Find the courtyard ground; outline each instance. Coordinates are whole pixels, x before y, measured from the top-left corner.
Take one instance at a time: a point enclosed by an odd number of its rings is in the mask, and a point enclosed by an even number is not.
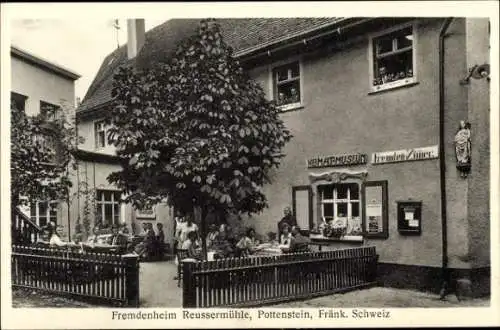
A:
[[[375,287],[373,288],[326,296],[307,300],[290,302],[269,306],[279,308],[287,308],[300,307],[304,308],[331,307],[372,307],[383,308],[412,307],[416,308],[421,307],[435,308],[446,307],[487,307],[490,303],[489,298],[481,298],[458,301],[454,295],[449,295],[445,301],[441,301],[438,296],[430,293],[390,288]],[[163,262],[157,262],[141,263],[140,272],[140,297],[141,307],[182,307],[182,292],[174,278],[176,274],[176,266],[172,260]],[[13,294],[13,307],[78,307],[83,308],[95,306],[70,299],[57,297],[28,290],[15,290]]]

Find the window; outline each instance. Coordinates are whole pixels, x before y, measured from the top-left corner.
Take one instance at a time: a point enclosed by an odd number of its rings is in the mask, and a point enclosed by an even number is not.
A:
[[[370,47],[371,73],[372,80],[371,85],[371,90],[374,91],[384,90],[401,86],[416,82],[415,71],[415,35],[413,26],[406,26],[371,38]]]
[[[106,140],[106,126],[104,121],[100,121],[95,123],[95,138],[96,148],[103,148],[107,145]]]
[[[301,98],[300,65],[298,61],[276,67],[272,70],[273,77],[273,96],[278,106],[285,110],[300,106],[301,104]]]
[[[11,106],[12,106],[16,109],[24,112],[27,98],[28,97],[14,92],[11,92]]]
[[[62,110],[60,106],[49,103],[48,102],[40,101],[40,114],[44,116],[49,120],[56,120],[60,118]]]
[[[387,181],[373,181],[369,182],[365,182],[363,188],[363,203],[364,207],[363,224],[363,232],[366,237],[375,238],[388,238],[388,202]]]
[[[57,224],[57,216],[58,202],[54,201],[45,201],[41,202],[37,202],[31,203],[30,210],[30,214],[31,220],[40,226],[46,226],[50,220],[51,221]]]
[[[97,190],[96,195],[97,217],[99,217],[103,224],[108,224],[112,225],[115,224],[119,224],[121,219],[120,212],[120,206],[121,192],[117,191],[109,190]]]
[[[361,234],[360,199],[360,191],[358,183],[341,183],[343,184],[323,185],[318,186],[321,206],[321,216],[323,220],[336,226],[345,227],[345,235],[354,235]]]

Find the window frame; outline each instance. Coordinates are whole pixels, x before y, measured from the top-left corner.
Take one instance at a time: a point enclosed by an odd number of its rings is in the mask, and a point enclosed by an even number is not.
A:
[[[96,150],[100,150],[106,148],[108,145],[106,137],[107,133],[107,129],[106,122],[105,120],[96,120],[98,121],[94,121],[94,130],[95,146]],[[99,145],[99,141],[98,137],[100,132],[104,132],[103,141],[103,145],[101,146]],[[100,124],[104,125],[102,130],[98,130],[98,125],[102,125]]]
[[[388,180],[381,180],[379,181],[367,181],[363,183],[362,188],[361,194],[362,202],[362,228],[363,236],[367,238],[374,238],[387,239],[389,236],[389,231],[388,224],[389,226],[388,215]],[[375,233],[371,233],[367,231],[366,227],[367,223],[366,214],[367,201],[366,196],[366,187],[382,187],[382,199],[381,203],[382,211],[382,224],[383,228],[382,232]]]
[[[28,98],[28,96],[12,91],[10,96],[11,98],[11,103],[17,104],[18,102],[22,103],[22,108],[20,109],[15,109],[24,112],[26,112],[26,105]]]
[[[418,84],[418,70],[417,65],[418,43],[418,26],[416,21],[412,21],[403,24],[399,24],[390,28],[370,34],[369,36],[368,51],[369,75],[369,94],[372,94],[402,87]],[[374,69],[375,63],[374,44],[374,40],[385,35],[408,28],[408,27],[412,27],[412,66],[413,76],[379,85],[373,85],[375,74]],[[386,56],[395,55],[401,51],[392,51],[393,54],[385,55]]]
[[[101,210],[101,220],[103,224],[116,225],[123,223],[122,206],[121,200],[122,192],[118,190],[108,189],[96,189],[95,193],[96,209],[96,215],[100,215],[98,213],[99,205],[102,205]],[[105,221],[105,205],[112,205],[112,218],[111,223]],[[115,224],[115,217],[116,219],[115,211],[115,207],[116,203],[118,206],[118,220]],[[104,195],[106,193],[111,193],[111,201],[105,200]],[[117,202],[115,199],[115,194],[119,194],[120,198]],[[102,196],[101,200],[98,199],[99,192],[101,192]]]
[[[276,102],[277,102],[277,95],[276,97],[277,89],[277,80],[274,75],[274,73],[277,68],[297,63],[299,67],[299,78],[298,76],[300,90],[299,94],[300,100],[299,102],[292,103],[284,105],[277,105],[277,108],[283,112],[299,109],[304,107],[304,82],[303,65],[303,61],[301,56],[295,56],[282,61],[278,61],[269,66],[269,78],[270,86],[269,88],[270,98]]]
[[[48,200],[44,201],[34,201],[30,206],[30,219],[34,222],[39,226],[41,226],[40,221],[41,217],[46,218],[46,226],[54,218],[56,225],[58,220],[60,203],[56,200]],[[46,203],[47,205],[45,215],[40,214],[40,203]],[[55,211],[55,216],[51,216],[50,213],[51,209]],[[51,206],[55,206],[52,209]],[[34,214],[32,213],[34,210]]]
[[[61,114],[60,113],[62,110],[61,106],[45,101],[41,100],[39,102],[39,110],[41,115],[46,115],[45,110],[48,107],[52,107],[53,109],[54,110],[52,114],[47,116],[46,118],[50,121],[59,119]]]
[[[345,217],[341,217],[346,219],[346,224],[347,228],[351,227],[352,230],[353,226],[349,222],[353,220],[352,211],[352,203],[358,203],[358,217],[359,225],[362,226],[362,197],[361,192],[362,188],[362,184],[354,181],[345,181],[343,182],[336,182],[321,184],[317,185],[318,200],[319,208],[319,218],[321,221],[325,219],[324,214],[324,204],[333,204],[333,221],[335,222],[340,217],[337,217],[338,212],[338,203],[347,203],[347,213]],[[346,198],[337,199],[338,189],[336,187],[342,185],[357,185],[358,189],[358,199],[351,199],[351,191],[350,187],[347,187],[347,194]],[[331,199],[324,199],[324,190],[320,187],[324,187],[326,186],[332,186],[333,194]],[[346,233],[345,237],[346,236],[357,236],[362,235],[362,230],[361,232],[354,234],[352,232]]]

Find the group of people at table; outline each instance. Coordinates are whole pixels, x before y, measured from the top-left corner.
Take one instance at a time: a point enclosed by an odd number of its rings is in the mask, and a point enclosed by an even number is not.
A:
[[[209,230],[206,236],[206,243],[209,259],[233,257],[242,257],[257,254],[275,254],[295,252],[303,252],[308,250],[309,238],[302,235],[289,207],[285,207],[284,216],[278,223],[278,235],[272,231],[267,234],[267,240],[258,240],[256,231],[252,228],[247,228],[243,231],[235,231],[228,222],[220,223],[209,222]],[[142,223],[142,232],[137,235],[131,235],[126,227],[111,226],[111,232],[107,235],[102,235],[104,229],[99,226],[94,226],[93,233],[86,241],[77,240],[66,242],[61,239],[58,226],[52,222],[47,226],[48,236],[48,242],[49,246],[66,247],[75,247],[92,249],[97,247],[115,249],[119,248],[124,252],[134,253],[141,258],[147,258],[161,253],[165,246],[165,236],[162,223],[157,223],[157,231],[155,232],[152,223],[146,222]],[[174,253],[178,250],[183,250],[187,253],[187,257],[200,260],[204,258],[198,225],[194,223],[192,214],[181,215],[177,213],[175,219]]]
[[[272,231],[267,234],[267,240],[258,240],[256,231],[252,228],[248,228],[235,232],[229,223],[224,223],[218,224],[214,223],[209,224],[209,230],[206,237],[207,256],[209,260],[232,257],[243,257],[258,254],[276,254],[308,251],[309,238],[302,235],[300,229],[297,225],[295,220],[291,214],[291,210],[288,206],[284,211],[284,216],[278,224],[278,235]],[[178,213],[175,218],[176,222],[174,241],[174,249],[186,251],[185,257],[200,260],[204,258],[198,224],[194,223],[191,215],[182,216]]]
[[[111,226],[108,228],[97,225],[92,230],[93,234],[83,241],[77,234],[73,241],[62,241],[60,233],[60,228],[54,222],[49,222],[45,229],[47,239],[46,243],[52,247],[58,247],[79,248],[82,250],[99,248],[111,250],[119,250],[123,252],[128,252],[136,254],[142,258],[146,258],[152,255],[157,254],[164,249],[165,241],[165,236],[162,223],[157,223],[157,232],[155,232],[151,223],[142,223],[142,233],[134,236],[130,234],[126,226]]]

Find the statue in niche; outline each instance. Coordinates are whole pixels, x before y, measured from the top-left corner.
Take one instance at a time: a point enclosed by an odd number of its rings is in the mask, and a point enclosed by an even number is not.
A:
[[[471,124],[465,121],[460,121],[460,126],[456,134],[454,139],[456,156],[457,162],[457,169],[461,172],[461,176],[465,178],[469,172],[471,167],[471,134],[470,130]]]

